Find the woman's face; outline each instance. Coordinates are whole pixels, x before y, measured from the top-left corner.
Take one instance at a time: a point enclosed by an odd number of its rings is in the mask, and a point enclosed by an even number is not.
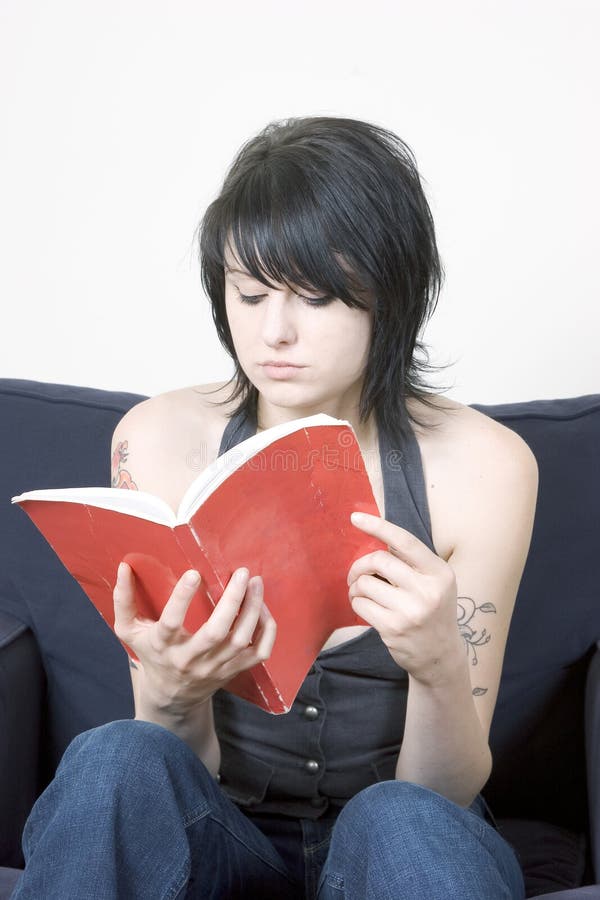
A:
[[[314,410],[344,417],[345,411],[357,406],[370,346],[372,313],[350,308],[336,297],[321,307],[308,301],[318,299],[320,292],[297,289],[298,294],[283,285],[271,290],[244,271],[244,267],[228,248],[225,253],[225,298],[228,321],[240,366],[262,396],[262,405],[298,410],[298,415],[309,415]],[[264,364],[270,361],[291,363],[299,367],[289,370],[268,369]],[[251,303],[241,299],[241,295],[254,298]]]

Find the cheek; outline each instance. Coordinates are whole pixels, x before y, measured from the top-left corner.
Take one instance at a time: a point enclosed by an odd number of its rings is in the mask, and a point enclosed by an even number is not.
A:
[[[315,339],[315,358],[319,360],[324,370],[336,375],[341,382],[356,378],[364,372],[368,360],[369,352],[368,340],[362,335],[354,333],[347,327],[339,327],[334,331]]]
[[[331,347],[337,347],[335,355],[344,367],[353,370],[362,369],[368,360],[371,336],[369,323],[361,316],[352,316],[347,320],[338,323],[331,336]]]
[[[248,325],[243,323],[243,309],[241,312],[238,305],[229,302],[226,297],[225,307],[227,319],[233,342],[236,347],[244,345],[244,336],[248,337]]]

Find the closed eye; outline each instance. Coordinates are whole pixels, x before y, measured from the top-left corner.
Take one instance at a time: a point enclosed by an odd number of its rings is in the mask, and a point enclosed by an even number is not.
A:
[[[326,295],[316,298],[311,298],[298,295],[307,305],[318,307],[327,305],[335,299],[330,295]],[[242,294],[238,287],[235,286],[239,299],[244,303],[251,305],[256,305],[267,295],[246,295]]]

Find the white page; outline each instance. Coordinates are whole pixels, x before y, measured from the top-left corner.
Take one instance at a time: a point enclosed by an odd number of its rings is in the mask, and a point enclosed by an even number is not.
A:
[[[155,522],[173,527],[176,523],[176,515],[166,502],[160,498],[148,492],[106,487],[84,487],[75,488],[37,490],[26,492],[12,498],[11,503],[26,500],[39,500],[59,502],[74,502],[95,507],[113,510]]]
[[[37,490],[26,492],[11,498],[12,503],[27,500],[40,500],[60,502],[76,502],[110,510],[114,510],[171,527],[188,521],[193,514],[230,474],[242,466],[249,459],[265,447],[284,436],[310,426],[333,425],[346,425],[352,428],[349,422],[337,419],[326,414],[317,414],[278,425],[252,436],[236,445],[215,460],[195,479],[186,491],[175,514],[169,505],[162,499],[148,492],[107,487],[91,487]]]

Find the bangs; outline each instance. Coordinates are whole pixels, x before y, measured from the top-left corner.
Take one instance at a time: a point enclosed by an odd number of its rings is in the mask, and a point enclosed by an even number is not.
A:
[[[366,296],[368,285],[356,273],[342,252],[332,249],[332,233],[337,232],[339,242],[339,220],[334,228],[328,227],[327,214],[318,204],[303,172],[273,165],[270,169],[258,167],[252,172],[238,192],[222,208],[222,219],[217,230],[222,237],[222,247],[216,248],[221,266],[225,266],[225,243],[234,257],[255,279],[273,289],[282,284],[291,289],[300,288],[306,291],[315,291],[336,297],[350,307],[366,310],[372,308]]]

